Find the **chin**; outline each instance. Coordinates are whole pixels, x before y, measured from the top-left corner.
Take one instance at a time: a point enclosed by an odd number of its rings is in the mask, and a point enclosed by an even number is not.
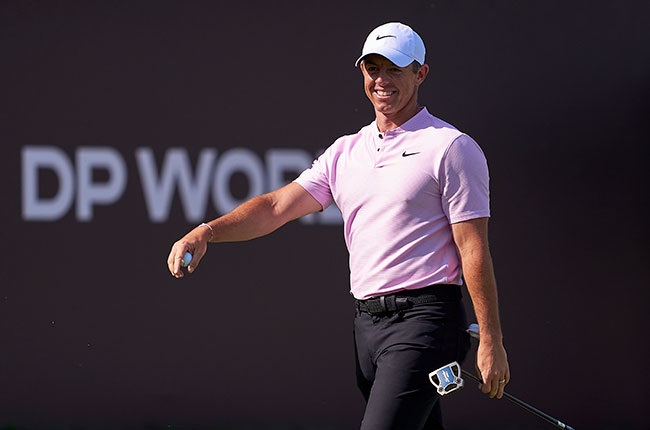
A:
[[[375,109],[376,111],[385,115],[392,113],[395,110],[391,107],[393,106],[379,105],[375,105]]]

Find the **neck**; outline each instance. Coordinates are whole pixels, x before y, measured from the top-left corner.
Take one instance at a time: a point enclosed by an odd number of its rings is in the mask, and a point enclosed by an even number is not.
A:
[[[376,111],[376,123],[379,130],[382,133],[388,130],[396,129],[409,120],[424,108],[423,106],[415,105],[412,108],[403,110],[393,114],[385,114],[379,111]]]

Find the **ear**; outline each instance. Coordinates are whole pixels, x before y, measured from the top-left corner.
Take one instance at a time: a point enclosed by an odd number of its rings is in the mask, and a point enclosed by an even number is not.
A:
[[[418,85],[422,84],[428,75],[429,71],[429,67],[427,64],[423,64],[419,69],[417,73],[416,79]]]

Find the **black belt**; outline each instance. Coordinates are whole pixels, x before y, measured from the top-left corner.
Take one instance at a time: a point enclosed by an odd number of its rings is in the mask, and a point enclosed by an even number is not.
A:
[[[460,286],[447,284],[439,284],[414,290],[405,290],[392,294],[372,298],[364,300],[356,300],[357,310],[373,315],[381,315],[407,309],[417,305],[460,300],[462,296]]]

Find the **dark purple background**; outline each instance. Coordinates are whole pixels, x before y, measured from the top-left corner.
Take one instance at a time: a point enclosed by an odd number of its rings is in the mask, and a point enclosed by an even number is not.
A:
[[[347,258],[340,226],[311,226],[295,223],[252,243],[213,246],[197,273],[179,282],[170,276],[164,263],[171,244],[195,224],[184,217],[177,196],[165,223],[149,221],[133,154],[137,147],[154,147],[159,156],[172,147],[184,147],[194,156],[203,148],[247,147],[261,154],[271,148],[303,148],[315,154],[341,134],[354,132],[373,118],[354,64],[367,33],[381,23],[398,19],[416,28],[427,44],[431,72],[419,99],[432,112],[475,137],[489,157],[492,185],[491,245],[499,282],[504,333],[512,368],[510,392],[579,429],[647,428],[647,289],[650,284],[647,215],[648,123],[650,87],[650,8],[647,2],[494,2],[459,0],[398,2],[18,1],[0,3],[0,137],[5,153],[0,159],[3,188],[0,225],[5,248],[0,285],[0,428],[257,428],[356,429],[364,407],[355,387],[351,335],[352,302],[347,293]],[[109,146],[120,151],[130,171],[126,193],[116,205],[96,207],[92,222],[77,222],[73,212],[53,222],[24,221],[21,212],[21,150],[29,144],[60,147],[72,159],[79,147]],[[445,399],[449,428],[544,429],[549,425],[509,403],[487,400],[469,383],[466,389]]]

